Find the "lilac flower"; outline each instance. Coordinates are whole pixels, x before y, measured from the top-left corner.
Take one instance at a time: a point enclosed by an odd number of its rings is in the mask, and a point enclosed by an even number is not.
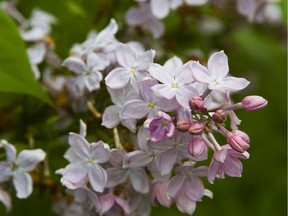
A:
[[[125,87],[130,81],[132,86],[136,89],[138,88],[138,83],[142,81],[144,78],[149,77],[147,71],[150,63],[152,62],[156,51],[150,50],[144,53],[138,51],[134,49],[129,45],[120,44],[117,48],[115,52],[117,61],[120,66],[111,71],[105,78],[106,85],[113,89],[120,89]]]
[[[130,8],[125,17],[127,23],[131,26],[142,26],[152,31],[152,34],[154,38],[158,38],[162,36],[164,32],[164,25],[158,19],[154,17],[151,11],[151,8],[149,4],[145,2],[141,2],[143,3],[140,3],[138,8],[134,7]]]
[[[188,149],[188,143],[191,138],[191,136],[189,133],[185,133],[176,131],[174,135],[171,138],[163,140],[159,142],[155,143],[148,143],[148,146],[153,149],[159,150],[159,151],[156,155],[155,162],[162,175],[164,175],[169,174],[172,170],[176,162],[178,162],[185,158],[187,158],[191,160],[193,159],[191,155],[189,154]]]
[[[70,133],[69,138],[69,143],[73,150],[76,157],[73,161],[62,170],[60,174],[63,175],[61,179],[62,184],[66,186],[67,188],[74,189],[85,186],[88,180],[94,191],[98,192],[102,192],[107,181],[107,176],[106,172],[98,163],[104,163],[109,160],[110,156],[109,146],[101,141],[94,143],[89,144],[84,137],[74,133]]]
[[[159,83],[154,79],[148,79],[143,81],[139,84],[139,91],[141,98],[139,99],[135,99],[127,101],[123,106],[120,113],[120,118],[125,119],[140,119],[147,115],[148,113],[148,117],[151,117],[156,115],[159,110],[167,112],[170,112],[177,109],[178,105],[177,102],[160,97],[156,97],[151,89],[151,87]]]
[[[168,185],[167,194],[176,201],[177,208],[182,212],[192,215],[195,210],[196,206],[196,201],[200,201],[204,194],[212,197],[211,191],[205,190],[203,183],[199,177],[207,176],[208,167],[200,167],[194,168],[195,163],[191,162],[186,162],[180,167],[176,171],[176,175],[170,180]]]
[[[97,33],[95,31],[91,31],[88,35],[87,39],[81,44],[76,44],[72,47],[71,54],[74,56],[81,58],[88,54],[93,53],[97,55],[98,63],[98,67],[106,68],[110,63],[111,61],[111,55],[115,50],[119,43],[116,39],[115,35],[118,30],[118,26],[115,20],[111,18],[109,25],[107,26],[101,31]]]
[[[65,61],[64,59],[63,65],[67,67],[68,69],[72,71],[77,75],[78,75],[77,80],[77,82],[81,82],[82,83],[78,85],[86,86],[89,91],[92,91],[100,88],[100,81],[101,81],[103,77],[99,70],[104,69],[101,65],[98,64],[99,59],[97,59],[97,55],[93,53],[90,53],[87,57],[87,63],[85,63],[82,59],[75,57],[68,57]]]
[[[29,42],[34,41],[38,41],[42,40],[50,34],[51,30],[51,24],[55,23],[56,22],[56,18],[52,15],[39,9],[35,9],[32,11],[32,15],[29,21],[28,20],[30,28],[26,30],[22,30],[21,33],[23,40]]]
[[[102,117],[102,125],[108,128],[112,128],[117,126],[120,123],[132,131],[136,131],[136,120],[134,119],[124,119],[120,118],[120,113],[122,108],[126,101],[134,100],[135,99],[139,99],[138,93],[132,88],[133,87],[129,85],[122,89],[113,89],[107,88],[109,93],[110,93],[111,98],[114,105],[108,106],[105,110]]]
[[[191,64],[191,68],[193,72],[193,75],[196,81],[203,83],[207,83],[210,90],[218,90],[234,91],[241,90],[248,86],[250,82],[243,78],[238,78],[230,76],[227,76],[227,75],[229,71],[228,63],[228,59],[224,51],[220,51],[215,53],[211,55],[208,61],[208,69],[203,66],[199,63],[198,62],[194,62]]]
[[[109,215],[114,216],[121,215],[123,211],[125,214],[126,215],[130,214],[130,208],[127,202],[121,198],[116,196],[112,194],[108,194],[101,196],[99,199],[101,207],[100,214],[101,215]]]
[[[249,154],[248,152],[240,153],[234,150],[227,144],[223,146],[221,150],[215,152],[208,170],[208,179],[212,184],[216,177],[220,178],[224,178],[225,174],[229,176],[236,177],[241,177],[242,169],[243,169],[242,164],[238,158],[247,159],[249,158]]]
[[[190,110],[189,101],[191,97],[197,95],[196,91],[191,85],[194,81],[192,74],[192,72],[189,67],[189,62],[183,65],[181,60],[177,56],[170,59],[162,66],[158,64],[151,64],[149,68],[149,72],[152,77],[160,81],[163,84],[157,84],[151,88],[155,93],[157,95],[164,97],[169,100],[173,99],[175,97],[178,103],[183,107]]]
[[[153,15],[158,18],[161,19],[167,16],[169,12],[170,9],[174,10],[175,9],[179,7],[182,3],[182,0],[151,0],[150,5],[151,3],[151,10]]]
[[[276,23],[280,21],[281,19],[281,12],[280,7],[276,4],[274,4],[278,2],[277,1],[261,0],[237,0],[237,9],[239,13],[247,17],[249,22],[262,22],[267,20],[268,21]]]
[[[127,158],[127,153],[123,150],[121,150],[115,149],[111,151],[111,156],[110,161],[113,166],[113,167],[107,169],[108,179],[108,181],[106,185],[107,188],[116,187],[114,186],[124,183],[128,178],[132,184],[132,187],[138,192],[143,193],[147,193],[149,190],[149,180],[145,170],[143,168],[139,167],[139,163],[133,163],[128,166],[124,166],[124,161],[126,156]]]
[[[0,182],[8,181],[11,176],[13,179],[13,184],[17,192],[16,196],[21,199],[26,198],[31,194],[33,189],[32,177],[27,173],[35,169],[38,163],[44,160],[46,155],[44,151],[40,149],[30,150],[22,150],[16,157],[16,150],[14,146],[10,144],[5,140],[0,140],[0,146],[4,146],[6,153],[6,162],[0,162]]]
[[[175,129],[172,118],[167,114],[161,111],[158,111],[157,115],[154,117],[147,119],[144,123],[144,127],[149,129],[150,135],[150,140],[153,142],[157,142],[162,140],[167,137],[171,137],[174,135]]]

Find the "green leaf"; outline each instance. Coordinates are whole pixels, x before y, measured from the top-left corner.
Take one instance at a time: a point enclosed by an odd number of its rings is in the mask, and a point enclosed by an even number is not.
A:
[[[15,24],[8,15],[6,15],[1,9],[0,12],[0,73],[0,92],[14,93],[27,94],[35,97],[48,104],[53,105],[49,97],[42,87],[35,79],[26,53],[25,45],[19,34],[18,30]]]

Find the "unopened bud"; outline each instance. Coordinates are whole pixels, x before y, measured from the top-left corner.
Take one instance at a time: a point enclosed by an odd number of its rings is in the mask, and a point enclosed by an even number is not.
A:
[[[207,149],[206,144],[202,138],[200,137],[194,137],[189,141],[188,146],[188,150],[189,152],[193,157],[198,158],[203,155],[206,154],[207,154]]]
[[[241,137],[245,142],[249,143],[250,142],[250,138],[249,137],[245,132],[238,130],[233,130],[232,133],[233,134]]]
[[[191,125],[191,121],[189,120],[179,120],[177,123],[177,129],[182,132],[187,132]]]
[[[248,111],[255,111],[260,109],[264,107],[268,104],[268,101],[262,97],[260,96],[246,96],[242,101],[242,105],[245,110]]]
[[[205,125],[203,122],[194,122],[196,123],[192,123],[188,130],[188,132],[194,135],[198,135],[202,133],[204,129]]]
[[[202,97],[198,96],[193,96],[189,101],[189,105],[192,111],[193,110],[200,110],[200,111],[205,109],[204,106],[204,101]]]
[[[237,151],[241,153],[243,153],[250,147],[248,143],[240,136],[232,133],[229,133],[227,137],[227,141],[231,148],[232,148]]]
[[[221,109],[217,110],[212,116],[212,118],[214,122],[222,124],[220,123],[222,123],[226,120],[226,116],[225,112]]]

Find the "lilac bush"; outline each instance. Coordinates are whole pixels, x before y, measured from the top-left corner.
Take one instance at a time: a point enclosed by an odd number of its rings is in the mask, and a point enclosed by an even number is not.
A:
[[[250,95],[244,97],[242,101],[234,103],[231,96],[247,87],[251,83],[245,78],[233,76],[233,71],[229,71],[229,62],[228,57],[223,50],[213,50],[207,62],[195,60],[184,61],[176,55],[159,63],[157,50],[136,41],[120,41],[116,35],[120,27],[113,17],[104,29],[97,32],[91,31],[84,42],[73,45],[68,56],[60,64],[71,72],[69,75],[53,73],[60,66],[58,57],[55,52],[53,43],[49,40],[52,24],[57,22],[56,18],[44,11],[34,10],[30,19],[26,20],[11,2],[2,2],[2,8],[19,23],[19,29],[23,40],[29,43],[27,53],[36,79],[41,79],[53,98],[64,91],[68,92],[68,105],[73,111],[92,112],[97,119],[93,122],[107,128],[113,136],[113,143],[106,143],[101,140],[90,140],[86,124],[81,119],[79,135],[72,130],[68,137],[68,147],[64,157],[68,162],[65,167],[59,167],[56,171],[60,178],[59,184],[66,189],[54,205],[53,210],[60,215],[150,215],[151,205],[157,204],[168,208],[175,204],[180,212],[192,215],[203,196],[214,197],[204,179],[211,183],[226,177],[241,177],[243,169],[241,160],[249,158],[250,137],[238,128],[241,121],[236,114],[236,110],[256,111],[266,106],[268,102],[262,96]],[[12,181],[18,198],[27,198],[33,191],[33,182],[29,173],[36,169],[37,165],[45,160],[46,153],[40,149],[21,150],[17,157],[16,148],[5,140],[1,140],[0,147],[5,149],[6,160],[0,161],[0,200],[9,211],[12,207],[10,196],[4,189],[5,183]],[[152,36],[158,38],[165,34],[164,25],[161,20],[168,16],[171,10],[176,10],[182,5],[197,7],[209,3],[217,5],[216,1],[198,0],[170,0],[162,1],[156,0],[135,2],[134,6],[128,9],[125,22],[133,27],[138,26],[152,31]],[[268,17],[267,12],[272,5],[271,1],[245,1],[237,0],[236,5],[240,14],[246,16],[250,22],[254,21],[277,20],[280,16],[276,9],[272,9],[275,13]],[[100,113],[91,101],[92,94],[103,89],[107,92],[106,105]],[[41,67],[42,73],[38,67],[45,60],[47,68]],[[122,140],[129,140],[129,145],[125,144]]]

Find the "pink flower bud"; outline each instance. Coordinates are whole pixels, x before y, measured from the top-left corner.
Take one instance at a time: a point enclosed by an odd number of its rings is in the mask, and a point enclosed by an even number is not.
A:
[[[202,133],[205,126],[206,125],[202,122],[195,122],[194,124],[193,122],[188,130],[188,132],[194,135],[198,135]]]
[[[182,132],[187,132],[191,125],[191,121],[189,120],[181,120],[177,121],[177,129]]]
[[[255,111],[260,109],[264,107],[268,104],[268,101],[263,98],[264,97],[258,96],[246,96],[242,101],[242,105],[245,110],[248,111]]]
[[[188,146],[188,150],[191,155],[196,158],[198,158],[207,152],[207,149],[206,144],[202,138],[198,137],[194,137],[189,141]]]
[[[193,110],[202,110],[206,109],[204,107],[204,101],[202,97],[198,96],[193,96],[189,101],[189,105],[192,111]]]
[[[249,143],[250,142],[250,138],[249,137],[245,132],[238,130],[234,130],[233,129],[232,134],[240,136],[245,142]]]
[[[227,137],[227,141],[231,148],[232,148],[237,151],[241,153],[243,153],[250,147],[248,143],[240,136],[236,134],[234,134],[230,132],[229,133]]]
[[[220,123],[222,123],[226,120],[226,116],[225,112],[221,109],[217,110],[212,116],[212,118],[214,122],[222,124]]]

